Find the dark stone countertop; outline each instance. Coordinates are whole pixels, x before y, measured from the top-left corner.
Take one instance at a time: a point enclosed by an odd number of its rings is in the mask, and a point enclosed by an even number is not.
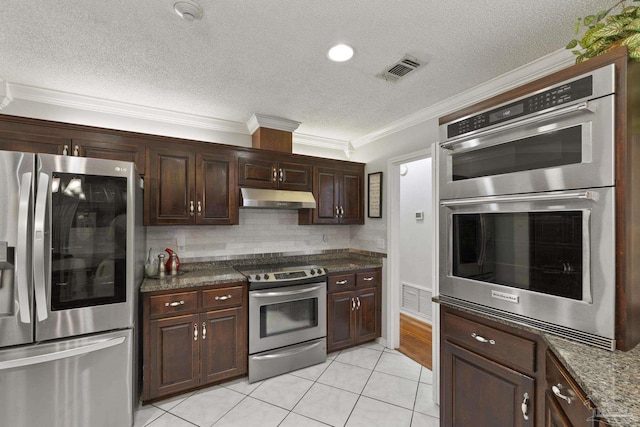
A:
[[[601,415],[610,426],[621,427],[640,426],[640,345],[629,351],[610,351],[580,343],[529,327],[453,304],[434,297],[434,302],[512,327],[541,335],[549,347],[595,405]]]
[[[150,292],[229,283],[245,281],[245,277],[232,267],[236,265],[285,264],[315,264],[329,270],[329,273],[382,267],[382,257],[372,256],[351,252],[344,252],[324,255],[309,255],[238,259],[231,261],[218,261],[191,263],[185,263],[181,265],[180,273],[176,276],[167,275],[164,279],[145,278],[140,288],[140,292]]]

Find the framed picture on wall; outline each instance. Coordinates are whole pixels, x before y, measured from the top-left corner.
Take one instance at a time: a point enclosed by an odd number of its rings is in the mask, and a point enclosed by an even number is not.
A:
[[[368,174],[368,218],[382,218],[381,206],[382,194],[382,172],[377,172]]]

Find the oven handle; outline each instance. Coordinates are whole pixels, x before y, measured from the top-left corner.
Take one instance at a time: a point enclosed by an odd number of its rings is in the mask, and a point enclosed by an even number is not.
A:
[[[576,199],[584,199],[597,201],[599,196],[597,192],[591,191],[583,191],[579,192],[566,192],[551,194],[516,195],[482,197],[476,198],[470,198],[455,200],[449,200],[441,201],[440,205],[444,207],[450,207],[472,205],[498,203],[524,202],[539,201],[567,200]]]
[[[291,356],[311,349],[317,346],[324,344],[324,341],[318,341],[306,346],[297,348],[293,350],[280,352],[274,354],[270,354],[259,356],[252,356],[252,360],[261,360],[276,359]]]
[[[282,296],[286,296],[303,294],[313,292],[321,289],[324,286],[323,285],[315,286],[307,289],[292,291],[286,291],[256,292],[254,291],[250,293],[252,297],[263,298]]]
[[[547,112],[518,121],[517,121],[487,130],[471,134],[467,134],[459,138],[452,139],[441,144],[440,147],[446,149],[453,149],[452,147],[466,141],[519,127],[547,119],[583,110],[593,112],[596,110],[590,106],[588,101],[567,107],[560,107]],[[473,148],[477,148],[481,145],[479,145]]]

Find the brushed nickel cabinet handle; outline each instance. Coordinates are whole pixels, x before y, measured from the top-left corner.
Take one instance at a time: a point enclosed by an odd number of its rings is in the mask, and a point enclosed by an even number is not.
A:
[[[356,306],[356,303],[354,298],[351,298],[351,311],[354,311]]]
[[[276,182],[278,178],[277,175],[278,175],[277,173],[277,169],[275,168],[273,168],[273,180],[271,181]]]
[[[561,399],[565,400],[568,404],[571,404],[572,400],[571,398],[563,394],[560,390],[562,388],[561,384],[556,385],[552,386],[552,391],[554,395]]]
[[[202,339],[205,340],[206,338],[206,322],[203,321],[202,324]]]
[[[74,148],[73,152],[73,156],[79,156],[79,147],[77,144]]]
[[[176,306],[184,305],[184,300],[182,300],[178,301],[169,303],[165,303],[165,307],[178,307]]]
[[[483,337],[478,335],[475,332],[470,335],[478,341],[482,343],[488,343],[494,345],[496,344],[495,340],[491,339],[487,339]]]
[[[203,202],[199,201],[197,203],[197,211],[199,216],[201,215],[202,211],[202,203]]]
[[[361,301],[360,303],[359,297],[356,297],[357,301],[357,305],[356,309],[358,309],[359,310],[361,306]]]
[[[349,281],[345,279],[345,280],[336,281],[335,284],[338,285],[343,285],[347,283]]]
[[[194,323],[194,331],[193,333],[194,337],[194,341],[197,341],[198,335],[198,324],[196,323]]]
[[[63,146],[62,155],[68,155],[68,151],[69,149],[68,145],[64,144],[66,145]]]
[[[190,216],[194,216],[195,206],[194,208],[194,203],[195,202],[191,201],[190,202],[189,208]]]
[[[523,396],[523,401],[521,405],[521,409],[523,416],[524,420],[528,420],[529,419],[529,415],[528,415],[530,399],[528,393],[525,392]]]
[[[374,280],[374,277],[364,277],[363,280],[366,281],[370,281]]]
[[[215,296],[214,299],[218,301],[224,301],[233,297],[232,296],[230,293],[229,295],[223,296]]]
[[[339,218],[340,213],[339,206],[337,206],[335,207],[336,211],[336,218]]]

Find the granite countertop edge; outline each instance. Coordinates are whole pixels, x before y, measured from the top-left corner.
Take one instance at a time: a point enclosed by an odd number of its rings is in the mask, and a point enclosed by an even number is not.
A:
[[[548,346],[597,408],[600,416],[611,426],[625,427],[635,425],[640,425],[640,345],[629,351],[610,351],[588,345],[564,338],[523,325],[443,301],[434,296],[433,301],[439,304],[459,310],[512,327],[538,334]]]
[[[181,273],[177,276],[167,275],[164,279],[144,278],[140,288],[141,293],[223,284],[245,281],[245,277],[236,270],[234,266],[250,264],[254,265],[280,263],[305,263],[314,264],[327,269],[329,273],[343,272],[366,269],[379,268],[383,265],[382,257],[371,256],[351,253],[347,255],[335,256],[312,255],[258,259],[252,258],[229,261],[218,261],[194,263],[186,263],[181,266]]]

